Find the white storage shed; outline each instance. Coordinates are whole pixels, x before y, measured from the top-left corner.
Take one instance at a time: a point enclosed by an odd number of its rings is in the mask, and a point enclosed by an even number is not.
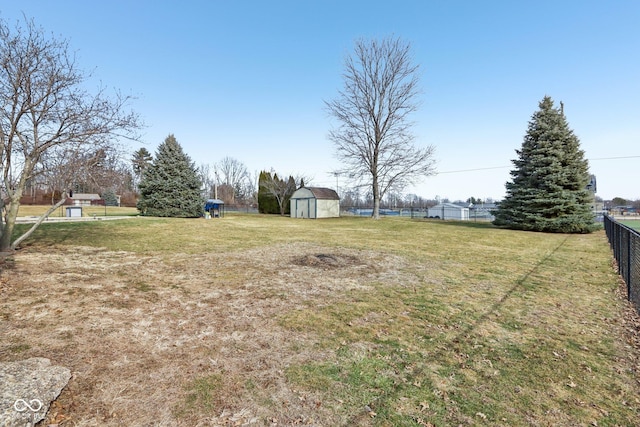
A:
[[[292,194],[290,201],[290,214],[292,218],[322,218],[339,217],[340,208],[339,207],[339,197],[335,190],[321,187],[301,187]]]
[[[460,206],[452,203],[442,203],[428,209],[428,217],[433,218],[439,218],[445,220],[469,220],[469,208]]]

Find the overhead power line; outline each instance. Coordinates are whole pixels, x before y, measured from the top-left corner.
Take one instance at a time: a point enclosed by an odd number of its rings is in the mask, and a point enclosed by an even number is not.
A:
[[[609,157],[597,158],[589,159],[589,161],[596,160],[612,160],[623,159],[640,158],[640,155],[636,155],[632,156],[625,156],[613,157]]]
[[[489,167],[469,169],[438,172],[437,171],[436,175],[445,174],[459,173],[480,171],[487,170],[501,169],[510,168],[514,166],[496,166],[494,167]],[[588,161],[609,160],[631,159],[636,158],[640,158],[640,155],[634,155],[632,156],[624,156],[610,157],[596,158],[588,159]]]

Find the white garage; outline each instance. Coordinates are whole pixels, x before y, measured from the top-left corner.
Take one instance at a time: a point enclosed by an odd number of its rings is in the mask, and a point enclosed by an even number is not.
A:
[[[469,208],[450,203],[442,203],[428,209],[428,216],[432,218],[437,218],[447,220],[469,220]]]
[[[322,218],[339,217],[340,208],[339,207],[339,197],[335,190],[321,187],[302,187],[293,193],[290,200],[290,210],[292,218]]]

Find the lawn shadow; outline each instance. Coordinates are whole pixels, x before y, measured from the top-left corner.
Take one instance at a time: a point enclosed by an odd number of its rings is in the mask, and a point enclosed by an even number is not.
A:
[[[565,236],[558,246],[540,260],[528,271],[515,281],[512,287],[497,301],[493,304],[473,322],[461,328],[459,333],[449,340],[447,345],[439,346],[439,349],[433,353],[433,360],[439,360],[446,357],[446,353],[460,351],[460,344],[482,324],[490,318],[492,314],[496,313],[516,291],[521,290],[530,277],[540,269],[568,240],[570,236]],[[372,402],[370,406],[374,405],[379,407],[383,407],[385,402],[389,401],[396,397],[394,393],[387,393],[379,397]],[[428,377],[425,366],[414,370],[414,378]],[[354,415],[350,420],[349,425],[353,425],[358,415]],[[445,222],[449,225],[462,225],[462,222]],[[492,226],[486,226],[483,228],[496,228]]]
[[[20,249],[24,249],[30,247],[37,241],[38,246],[49,247],[60,244],[77,242],[77,238],[79,234],[84,233],[90,224],[83,222],[75,222],[73,223],[55,223],[41,224],[33,233],[30,237],[20,244]],[[13,240],[17,238],[27,231],[33,224],[17,224],[14,230]]]
[[[449,220],[427,219],[422,219],[423,222],[434,223],[446,226],[462,227],[466,228],[481,229],[495,229],[497,230],[501,228],[494,226],[491,222],[485,221],[465,221]]]

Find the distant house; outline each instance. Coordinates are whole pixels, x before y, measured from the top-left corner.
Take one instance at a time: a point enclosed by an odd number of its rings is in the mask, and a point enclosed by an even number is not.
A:
[[[469,220],[469,208],[458,205],[451,203],[441,203],[428,209],[428,217],[441,219],[448,220]]]
[[[104,205],[104,201],[99,194],[83,193],[73,193],[73,195],[69,198],[67,203],[77,206]]]
[[[293,218],[327,218],[340,216],[339,197],[335,190],[321,187],[302,187],[293,193],[290,200],[290,216]]]

